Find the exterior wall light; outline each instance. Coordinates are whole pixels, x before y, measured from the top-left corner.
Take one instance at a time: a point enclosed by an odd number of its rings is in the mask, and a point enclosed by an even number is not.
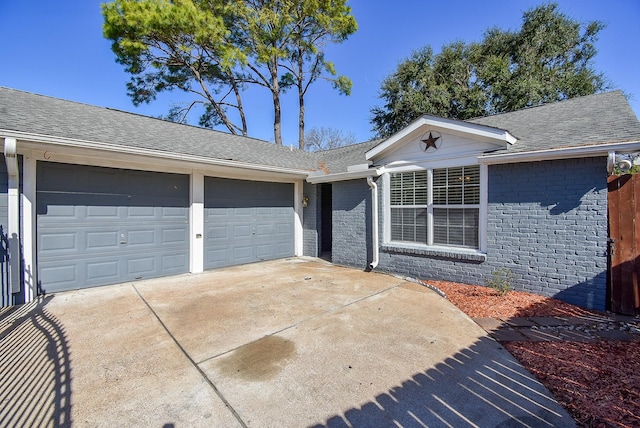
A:
[[[629,170],[634,166],[640,166],[640,152],[633,153],[629,154],[618,154],[614,152],[609,152],[608,156],[607,165],[607,170],[609,174],[613,174],[615,168],[624,173]]]

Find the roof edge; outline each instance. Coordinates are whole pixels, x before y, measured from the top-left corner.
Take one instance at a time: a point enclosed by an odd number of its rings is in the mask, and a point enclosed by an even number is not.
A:
[[[485,154],[478,157],[479,163],[488,165],[529,162],[575,158],[594,157],[607,155],[609,151],[628,151],[640,149],[640,141],[636,140],[635,141],[613,142],[591,145],[533,151],[516,153],[494,154]]]
[[[309,174],[306,181],[311,184],[317,184],[351,180],[372,177],[377,177],[381,175],[382,171],[378,168],[371,168],[369,169],[350,172],[332,173],[334,174],[313,173]]]
[[[296,175],[305,177],[309,174],[309,170],[296,169],[259,164],[255,164],[230,160],[185,154],[149,149],[138,148],[112,144],[95,142],[91,141],[61,137],[56,137],[47,135],[0,129],[0,138],[14,138],[19,140],[68,148],[90,149],[118,153],[123,153],[141,156],[153,157],[161,159],[188,162],[193,162],[215,166],[233,167],[238,168],[266,172],[273,172]]]

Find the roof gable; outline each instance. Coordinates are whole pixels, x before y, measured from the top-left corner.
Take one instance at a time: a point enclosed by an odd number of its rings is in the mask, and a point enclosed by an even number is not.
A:
[[[464,121],[441,118],[434,116],[424,115],[406,127],[366,153],[366,160],[373,160],[377,163],[386,163],[399,160],[415,160],[427,157],[434,159],[474,153],[478,154],[486,151],[501,149],[516,142],[515,138],[505,130],[485,125],[470,123]],[[437,147],[427,147],[427,142],[430,137],[437,140],[434,143]]]

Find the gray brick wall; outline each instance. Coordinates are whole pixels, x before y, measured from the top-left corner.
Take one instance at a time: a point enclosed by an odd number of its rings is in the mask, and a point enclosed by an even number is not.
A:
[[[461,260],[453,254],[413,254],[404,250],[390,247],[381,247],[379,270],[425,279],[436,279],[484,285],[497,269],[508,268],[515,274],[514,288],[553,297],[588,308],[606,309],[607,219],[606,158],[587,158],[564,160],[488,166],[488,245],[486,259]],[[365,210],[369,211],[369,188],[364,180],[334,184],[334,202],[340,199],[342,207],[338,212],[334,205],[334,261],[341,264],[363,267],[370,259],[371,251],[368,247],[370,232],[362,223],[370,219]],[[383,180],[379,179],[380,197],[380,236],[382,240]]]
[[[371,191],[365,180],[342,181],[333,183],[333,197],[332,214],[333,218],[332,237],[332,262],[336,264],[358,267],[364,269],[368,266],[371,256],[371,247],[370,243],[371,237]]]
[[[559,298],[568,302],[591,308],[605,309],[606,302],[607,238],[607,211],[606,158],[586,158],[560,161],[539,162],[524,164],[498,165],[489,167],[489,192],[487,264],[493,268],[509,268],[516,275],[519,288],[536,293]]]
[[[303,195],[309,198],[309,202],[307,207],[303,208],[303,253],[305,256],[318,257],[319,239],[319,234],[320,228],[319,221],[320,217],[319,212],[321,204],[320,197],[319,186],[305,182],[303,186]]]

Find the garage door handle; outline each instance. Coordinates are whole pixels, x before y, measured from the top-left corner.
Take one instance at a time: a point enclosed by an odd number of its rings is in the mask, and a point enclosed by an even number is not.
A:
[[[125,234],[120,234],[120,244],[127,244],[127,240],[126,239]]]

